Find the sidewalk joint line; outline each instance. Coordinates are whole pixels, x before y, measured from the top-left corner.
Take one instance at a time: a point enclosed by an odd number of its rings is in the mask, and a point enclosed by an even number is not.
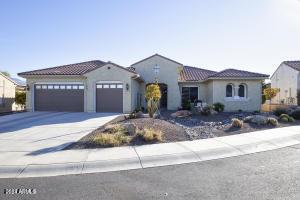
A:
[[[187,150],[191,152],[195,155],[196,155],[197,158],[201,161],[202,161],[201,157],[194,151],[190,149],[184,145],[176,142],[176,144],[177,144]]]
[[[134,146],[133,147],[133,148],[138,157],[140,164],[141,165],[142,169],[144,169],[141,159]]]
[[[244,155],[248,153],[246,152],[245,152],[240,149],[239,148],[232,145],[226,142],[221,141],[217,139],[213,138],[214,139],[217,141],[227,145],[241,152],[243,156]]]

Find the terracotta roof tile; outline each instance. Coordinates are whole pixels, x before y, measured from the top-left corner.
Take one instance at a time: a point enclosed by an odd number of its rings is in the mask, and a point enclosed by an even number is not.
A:
[[[18,75],[22,76],[23,75],[81,75],[91,71],[95,69],[103,66],[108,63],[98,60],[92,60],[94,61],[90,61],[72,64],[65,65],[54,67],[37,70],[30,71],[26,72],[19,73]]]
[[[269,75],[257,73],[246,71],[234,69],[225,69],[225,70],[218,72],[209,76],[208,78],[240,78],[244,78],[263,77],[261,78],[265,77],[265,78],[269,77]]]
[[[180,72],[179,79],[181,81],[199,81],[207,79],[207,77],[211,75],[217,73],[214,71],[208,70],[194,67],[188,66],[184,66],[182,71]]]
[[[298,71],[300,71],[300,61],[284,61],[283,63]]]

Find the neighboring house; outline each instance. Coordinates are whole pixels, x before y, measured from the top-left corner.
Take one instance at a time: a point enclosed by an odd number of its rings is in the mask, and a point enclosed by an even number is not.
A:
[[[16,81],[11,78],[6,76],[2,73],[0,71],[0,113],[4,112],[8,112],[20,110],[21,108],[20,106],[15,104],[15,96],[16,90],[24,90],[22,85],[18,84]]]
[[[67,65],[20,73],[20,76],[27,79],[27,84],[29,87],[27,93],[27,109],[31,111],[54,111],[119,112],[128,113],[139,107],[146,107],[146,102],[144,96],[147,84],[158,82],[162,92],[161,107],[165,107],[169,110],[177,110],[181,105],[184,99],[192,101],[199,100],[211,104],[218,102],[225,104],[225,111],[250,110],[248,111],[260,110],[261,102],[261,81],[269,77],[268,75],[256,73],[233,69],[227,69],[220,72],[186,66],[180,63],[160,55],[156,54],[133,64],[127,68],[118,65],[111,62],[104,62],[99,60]]]
[[[271,77],[271,87],[274,88],[278,88],[279,92],[276,96],[276,97],[272,99],[272,103],[278,104],[297,105],[297,92],[300,88],[300,61],[283,61],[279,66]]]

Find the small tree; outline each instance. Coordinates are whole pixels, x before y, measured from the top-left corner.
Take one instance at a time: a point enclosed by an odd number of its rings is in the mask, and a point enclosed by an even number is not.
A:
[[[276,96],[279,91],[279,89],[277,88],[273,88],[269,87],[264,89],[264,94],[267,100],[270,100],[270,106],[269,111],[271,111],[271,104],[272,98],[276,97]]]
[[[298,90],[297,93],[297,105],[300,106],[300,90]]]
[[[21,107],[23,108],[25,106],[26,102],[26,93],[24,92],[16,92],[15,99],[16,104],[23,106]]]
[[[161,94],[160,89],[158,84],[151,84],[146,87],[146,92],[145,96],[147,101],[147,109],[150,117],[153,118],[155,112],[156,113],[158,111],[159,107],[159,103],[161,96]]]
[[[10,73],[6,71],[1,71],[1,73],[8,77],[11,77]]]

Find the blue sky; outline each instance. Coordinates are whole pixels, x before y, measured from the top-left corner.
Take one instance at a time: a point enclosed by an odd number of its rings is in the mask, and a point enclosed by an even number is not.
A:
[[[180,0],[125,0],[102,1],[82,0],[28,0],[24,1],[4,0],[0,2],[0,70],[9,71],[14,77],[18,72],[97,59],[106,61],[110,60],[121,65],[126,66],[155,53],[161,54],[184,64],[215,70],[221,70],[227,68],[234,68],[271,74],[283,60],[295,60],[300,59],[300,0],[188,0],[184,1]]]

